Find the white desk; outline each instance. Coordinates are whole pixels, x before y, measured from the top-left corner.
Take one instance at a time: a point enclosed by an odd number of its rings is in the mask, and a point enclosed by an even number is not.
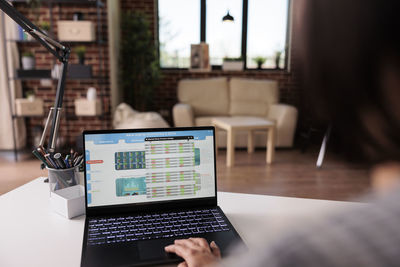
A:
[[[80,265],[82,242],[84,227],[84,216],[79,217],[69,220],[51,211],[49,200],[49,191],[48,184],[43,182],[44,178],[39,178],[31,182],[1,196],[0,197],[0,266],[4,267],[13,266],[66,266],[71,267]],[[280,229],[286,224],[294,221],[299,222],[299,218],[309,217],[328,210],[345,208],[360,204],[345,202],[329,201],[256,195],[218,192],[218,200],[219,204],[239,233],[251,248],[251,239],[255,236],[257,227],[267,228],[271,233],[278,234]]]

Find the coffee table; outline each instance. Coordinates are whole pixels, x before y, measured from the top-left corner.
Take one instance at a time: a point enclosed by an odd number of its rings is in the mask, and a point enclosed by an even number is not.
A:
[[[254,153],[254,131],[264,130],[268,132],[266,151],[266,160],[267,164],[271,164],[273,162],[275,147],[275,132],[276,130],[275,123],[276,122],[260,118],[236,117],[227,118],[213,118],[212,123],[216,129],[216,137],[218,129],[221,129],[227,131],[227,158],[226,165],[229,167],[234,165],[235,139],[235,135],[237,131],[248,131],[248,153]],[[218,145],[216,141],[216,151],[218,151]]]

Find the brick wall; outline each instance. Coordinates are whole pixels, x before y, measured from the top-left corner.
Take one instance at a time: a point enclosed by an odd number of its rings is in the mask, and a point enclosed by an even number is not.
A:
[[[96,36],[96,40],[99,40],[100,33],[104,41],[103,44],[93,43],[70,43],[72,52],[70,58],[70,64],[78,64],[78,59],[76,55],[73,51],[76,46],[84,45],[87,51],[85,55],[85,64],[92,66],[93,74],[93,79],[72,80],[67,78],[64,97],[63,108],[63,116],[61,122],[59,135],[66,145],[74,144],[77,136],[79,136],[84,129],[102,129],[111,127],[110,112],[110,97],[109,72],[107,34],[107,18],[106,7],[101,8],[101,29],[99,33],[97,26],[97,10],[95,4],[53,4],[52,17],[53,15],[53,26],[52,30],[55,36],[57,36],[57,20],[72,20],[73,12],[81,12],[84,16],[84,20],[89,20],[95,22]],[[97,88],[99,97],[102,99],[103,111],[104,115],[97,117],[92,117],[76,116],[74,109],[74,99],[81,97],[86,97],[86,92],[88,87],[93,87]],[[24,92],[31,90],[35,91],[36,96],[44,100],[46,116],[48,111],[54,103],[57,85],[57,80],[52,81],[50,86],[43,86],[39,80],[22,81]],[[39,44],[35,42],[29,42],[27,43],[18,43],[18,47],[21,52],[26,51],[31,51],[35,53],[36,68],[47,69],[51,69],[55,61],[53,56],[44,48]],[[28,143],[32,143],[33,128],[43,127],[46,117],[43,118],[32,118],[26,119],[28,135]],[[25,3],[18,3],[14,5],[21,13],[37,24],[36,18]],[[50,10],[48,4],[43,3],[39,10],[39,17],[38,21],[45,21],[50,22]],[[100,68],[100,54],[102,58],[102,64]]]
[[[208,73],[194,73],[187,70],[162,70],[162,80],[160,85],[156,90],[154,100],[154,110],[158,111],[172,123],[171,113],[172,107],[177,101],[176,90],[178,81],[187,78],[203,78],[223,76],[228,77],[241,77],[261,79],[273,79],[279,81],[280,94],[281,102],[295,105],[301,112],[302,106],[301,93],[298,76],[297,65],[297,52],[299,38],[298,34],[299,20],[298,6],[303,1],[293,1],[294,5],[293,20],[294,22],[293,27],[291,53],[292,53],[291,62],[291,72],[280,70],[248,70],[240,72],[230,72],[219,70],[214,70]],[[121,0],[121,10],[132,10],[141,11],[147,14],[152,23],[153,30],[155,29],[156,17],[156,4],[157,0]]]

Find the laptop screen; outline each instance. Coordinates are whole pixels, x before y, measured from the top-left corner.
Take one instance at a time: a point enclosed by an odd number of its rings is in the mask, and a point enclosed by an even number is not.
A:
[[[157,131],[145,130],[141,132],[136,132],[84,133],[85,151],[87,203],[88,207],[94,207],[163,201],[215,197],[215,171],[214,148],[214,134],[212,129],[186,130]]]

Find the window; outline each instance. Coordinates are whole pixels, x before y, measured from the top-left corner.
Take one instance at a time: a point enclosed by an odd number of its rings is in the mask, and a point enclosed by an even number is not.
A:
[[[235,58],[241,57],[242,20],[242,9],[243,5],[242,0],[230,0],[226,1],[216,0],[208,0],[206,3],[206,40],[209,45],[210,61],[211,65],[221,65],[224,57]],[[228,10],[230,15],[234,17],[234,21],[230,22],[223,22],[222,19],[228,12]]]
[[[165,68],[188,68],[190,64],[190,44],[196,44],[202,41],[209,44],[211,65],[215,66],[221,65],[224,57],[235,58],[243,57],[247,69],[253,69],[257,68],[256,58],[265,59],[262,68],[269,69],[280,68],[286,68],[288,43],[287,37],[288,19],[290,0],[158,0],[160,52],[160,67]],[[222,18],[228,13],[235,18],[233,22],[223,22]]]
[[[190,44],[200,43],[200,0],[159,0],[159,21],[160,65],[163,68],[188,68],[190,64]]]
[[[275,60],[278,53],[283,53],[279,60],[279,67],[284,68],[284,58],[286,43],[288,1],[276,0],[248,0],[248,14],[247,41],[247,68],[256,68],[257,66],[254,58],[261,57],[267,59],[263,66],[265,68],[276,68]]]

